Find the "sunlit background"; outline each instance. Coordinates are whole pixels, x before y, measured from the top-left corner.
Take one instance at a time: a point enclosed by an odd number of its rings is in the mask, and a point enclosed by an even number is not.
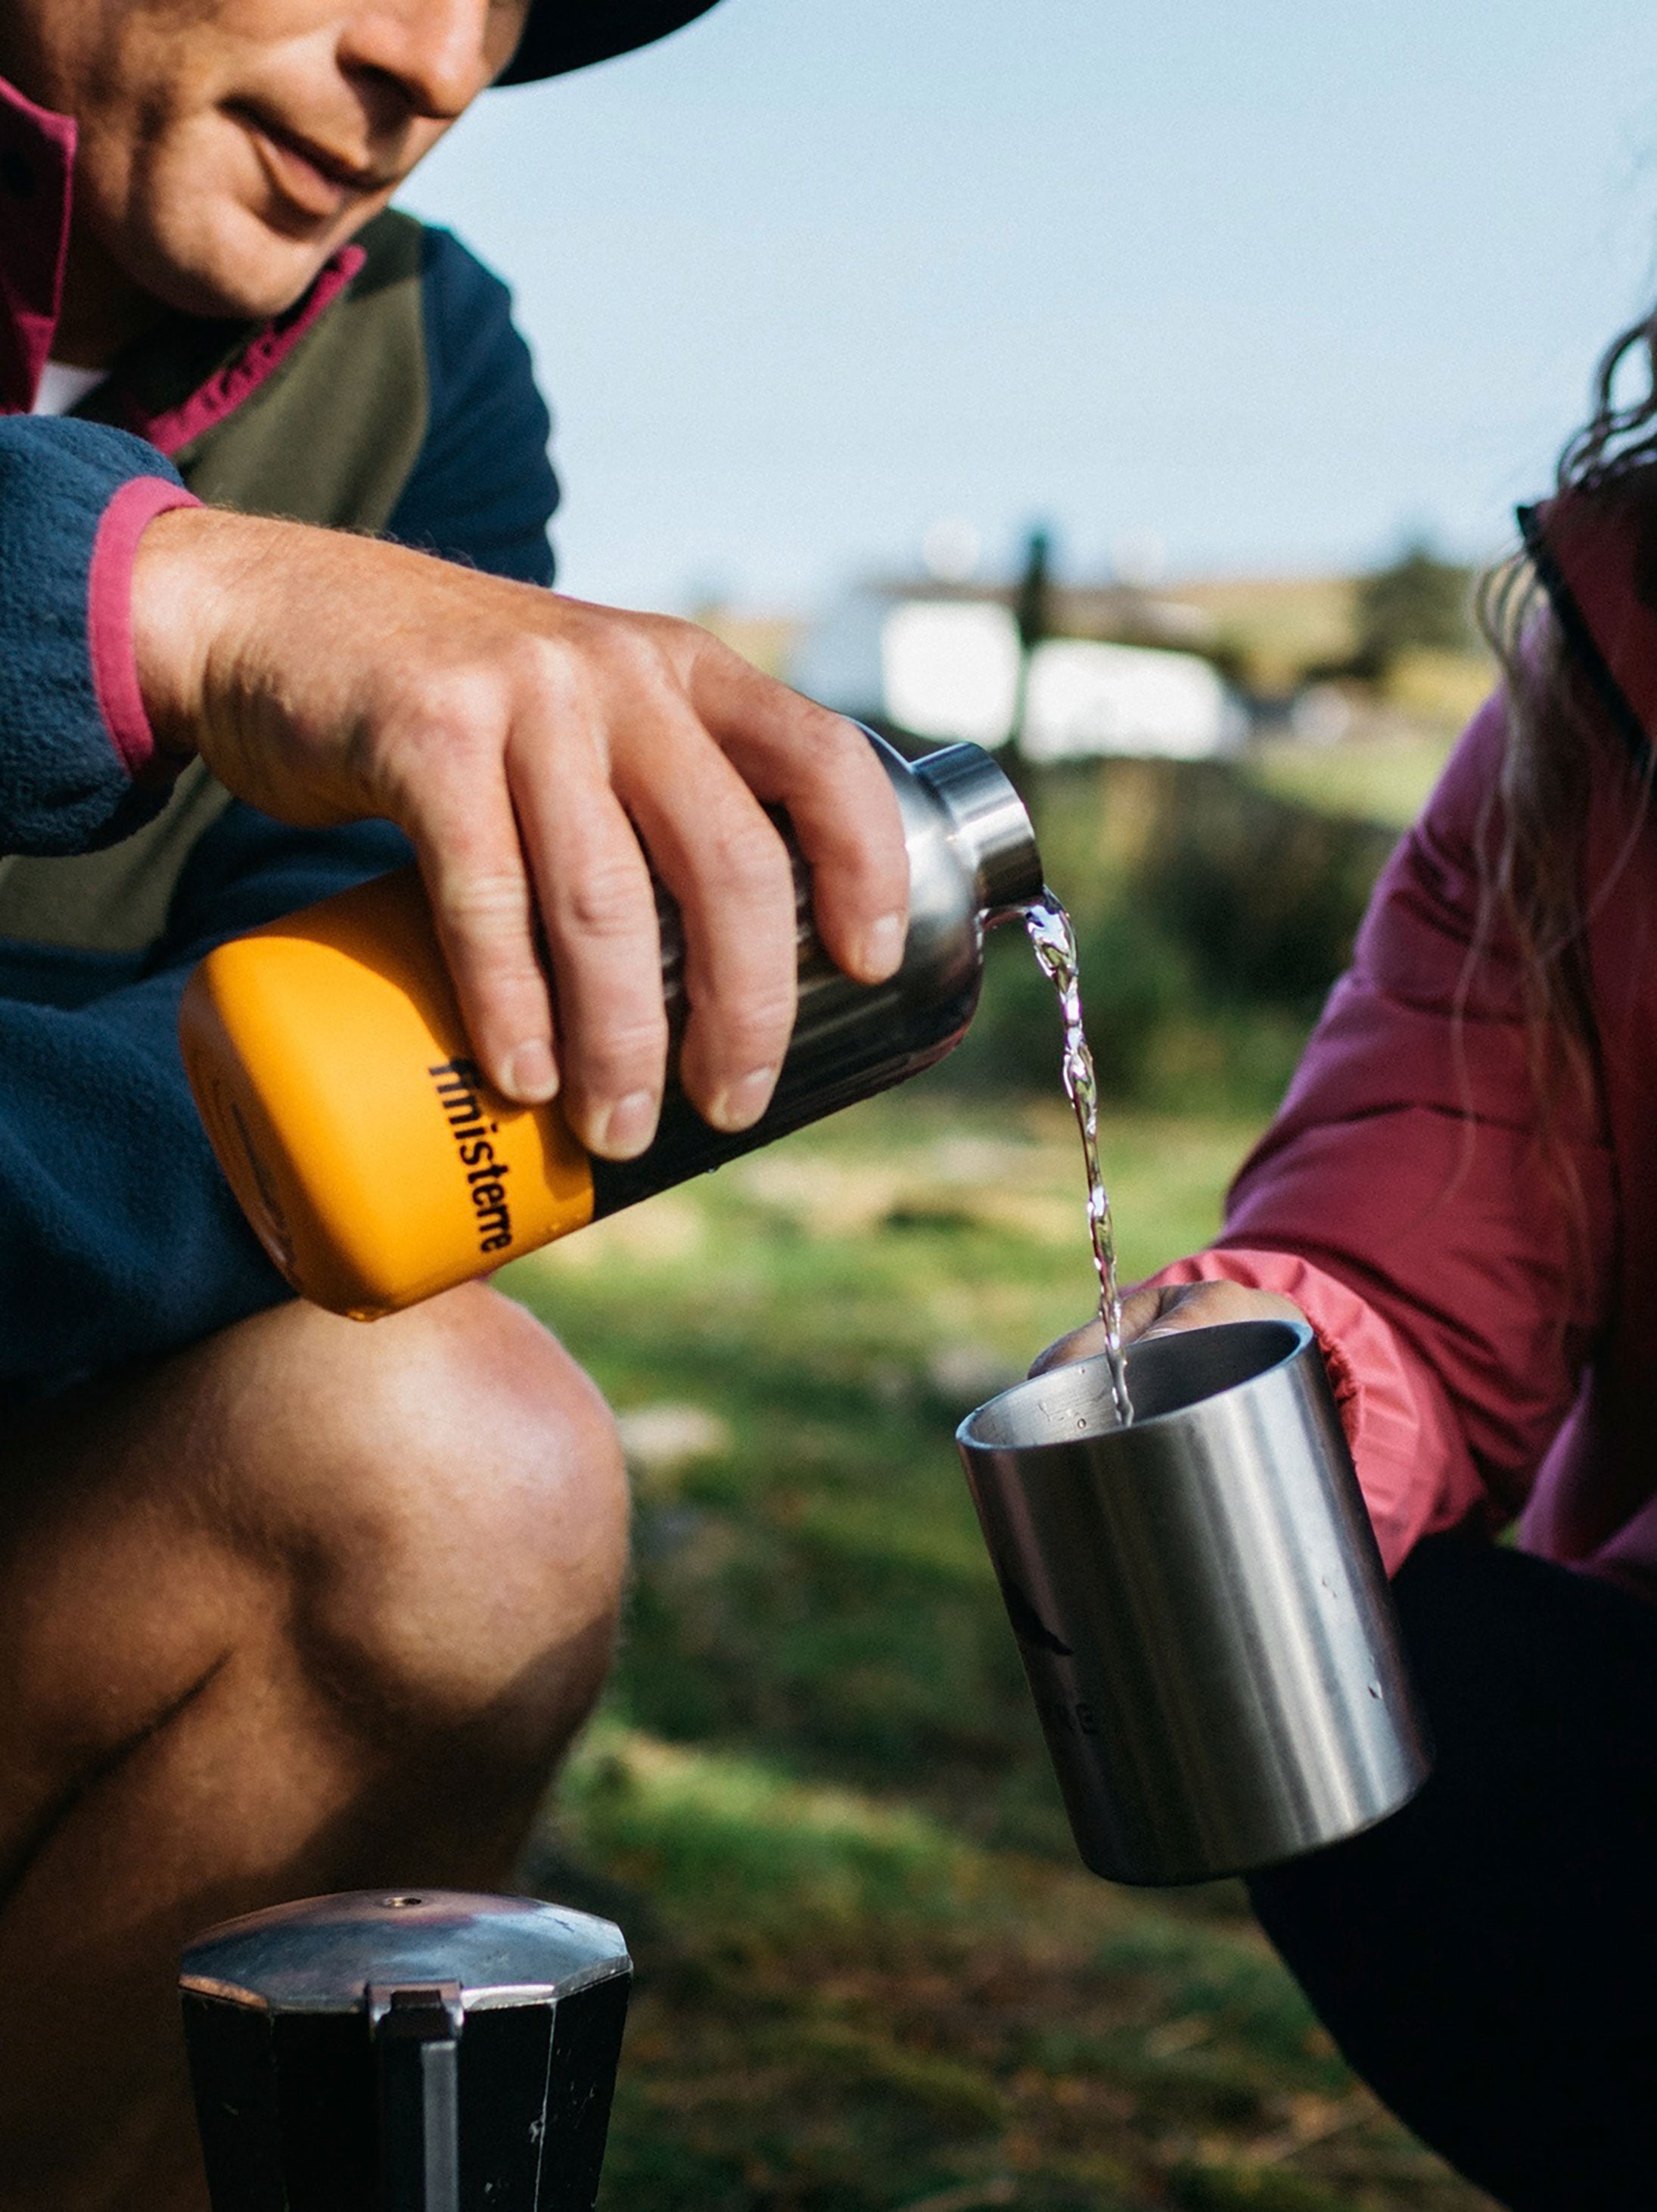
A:
[[[450,222],[511,280],[558,418],[562,581],[583,595],[696,613],[756,658],[911,744],[963,734],[1008,746],[1053,881],[1072,908],[1106,1103],[1102,1152],[1130,1278],[1211,1237],[1229,1178],[1275,1106],[1383,861],[1494,674],[1469,610],[1472,578],[1583,413],[1594,358],[1657,290],[1657,26],[1626,0],[1479,9],[1435,0],[727,0],[659,49],[559,85],[490,97],[419,177],[418,209]],[[604,2203],[655,2212],[1490,2212],[1355,2083],[1250,1920],[1239,1886],[1136,1894],[1081,1874],[950,1439],[956,1423],[1093,1299],[1076,1137],[1059,1094],[1054,1001],[1017,931],[998,931],[969,1038],[931,1075],[549,1249],[507,1279],[593,1371],[620,1413],[636,1496],[634,1578],[617,1674],[531,1850],[525,1878],[620,1919],[640,1964]]]
[[[710,16],[653,51],[560,83],[491,96],[421,173],[414,204],[456,228],[513,283],[555,408],[568,501],[559,534],[568,586],[593,596],[677,609],[715,598],[796,610],[853,573],[908,562],[938,520],[969,525],[989,568],[1006,565],[1030,520],[1053,523],[1069,571],[1311,568],[1381,560],[1406,532],[1425,531],[1464,557],[1491,550],[1581,410],[1592,360],[1655,289],[1657,90],[1650,11],[1627,0],[1518,1],[1498,11],[1442,1],[1173,0],[1153,9],[1089,0],[726,0]]]

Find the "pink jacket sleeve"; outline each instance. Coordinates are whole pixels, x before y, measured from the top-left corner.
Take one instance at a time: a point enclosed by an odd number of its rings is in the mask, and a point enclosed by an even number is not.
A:
[[[1221,1277],[1284,1293],[1302,1307],[1326,1350],[1363,1488],[1390,1571],[1423,1535],[1478,1516],[1498,1524],[1518,1511],[1545,1454],[1574,1403],[1589,1347],[1609,1306],[1616,1215],[1610,1147],[1599,1099],[1561,1102],[1555,1170],[1540,1164],[1514,955],[1498,929],[1481,926],[1476,847],[1496,787],[1503,738],[1501,706],[1492,702],[1464,736],[1420,822],[1398,848],[1375,890],[1348,973],[1336,987],[1277,1119],[1238,1176],[1217,1247],[1162,1271],[1159,1282]]]

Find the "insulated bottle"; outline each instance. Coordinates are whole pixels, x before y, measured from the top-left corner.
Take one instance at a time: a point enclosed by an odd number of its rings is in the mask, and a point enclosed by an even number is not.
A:
[[[325,1308],[365,1320],[410,1304],[920,1072],[961,1041],[980,993],[984,930],[1040,895],[1042,870],[1028,813],[1003,771],[977,746],[956,744],[912,764],[871,735],[901,806],[911,873],[909,934],[900,970],[883,985],[857,985],[832,964],[814,934],[808,870],[795,854],[800,993],[796,1025],[771,1104],[756,1126],[732,1135],[709,1127],[671,1080],[656,1137],[642,1157],[621,1164],[591,1158],[571,1134],[556,1102],[534,1109],[509,1104],[485,1084],[472,1058],[419,878],[412,868],[373,881],[227,943],[206,957],[188,983],[179,1013],[184,1062],[205,1128],[232,1188],[270,1256],[295,1289]],[[676,908],[659,889],[666,1002],[675,1030],[683,1024],[683,942]]]

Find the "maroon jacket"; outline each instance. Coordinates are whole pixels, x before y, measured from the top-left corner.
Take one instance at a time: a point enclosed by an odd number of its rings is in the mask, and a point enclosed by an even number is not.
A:
[[[1603,729],[1590,743],[1592,790],[1582,884],[1601,1073],[1593,1099],[1562,1102],[1553,1170],[1539,1157],[1516,963],[1511,945],[1480,928],[1479,840],[1487,840],[1505,735],[1502,702],[1490,702],[1464,735],[1421,819],[1394,854],[1377,886],[1348,973],[1336,988],[1277,1119],[1238,1176],[1217,1247],[1165,1270],[1159,1281],[1223,1277],[1284,1292],[1302,1305],[1324,1342],[1382,1553],[1394,1569],[1423,1534],[1472,1520],[1494,1528],[1517,1517],[1521,1544],[1657,1598],[1657,829],[1649,802],[1649,732],[1657,715],[1657,609],[1643,595],[1648,564],[1626,525],[1560,504],[1527,524],[1563,626],[1606,702]]]

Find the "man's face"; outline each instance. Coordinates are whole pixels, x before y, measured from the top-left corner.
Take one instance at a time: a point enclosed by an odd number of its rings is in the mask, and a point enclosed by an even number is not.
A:
[[[512,56],[529,12],[530,0],[0,0],[0,71],[36,102],[77,118],[76,222],[142,291],[188,313],[264,319],[294,302],[333,252],[387,202],[403,179]]]

